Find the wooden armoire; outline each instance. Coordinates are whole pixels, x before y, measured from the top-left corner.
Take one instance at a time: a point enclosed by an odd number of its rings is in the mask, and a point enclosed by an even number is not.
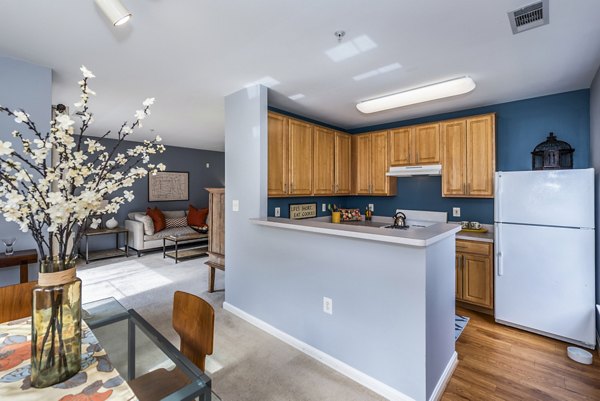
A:
[[[208,250],[209,259],[205,264],[209,266],[209,283],[208,281],[209,292],[214,292],[215,269],[225,270],[225,237],[224,233],[225,227],[225,188],[205,188],[209,193],[209,212],[207,218],[207,223],[209,227]]]

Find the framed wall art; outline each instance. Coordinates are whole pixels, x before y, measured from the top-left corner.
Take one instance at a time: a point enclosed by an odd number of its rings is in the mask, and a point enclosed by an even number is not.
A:
[[[184,172],[166,171],[164,172],[158,172],[154,175],[148,174],[148,202],[173,201],[185,201],[189,200],[189,172]]]

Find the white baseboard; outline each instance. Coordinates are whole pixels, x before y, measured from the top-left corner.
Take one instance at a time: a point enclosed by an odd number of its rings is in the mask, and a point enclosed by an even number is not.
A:
[[[455,369],[458,364],[458,359],[457,352],[455,351],[449,361],[444,371],[432,393],[428,401],[436,401],[440,400],[450,380]]]
[[[303,342],[259,319],[224,301],[223,308],[244,320],[313,358],[380,395],[392,401],[414,401],[413,398],[370,376],[331,356]],[[436,387],[430,400],[433,401],[440,398],[452,373],[458,361],[456,352],[455,351]]]

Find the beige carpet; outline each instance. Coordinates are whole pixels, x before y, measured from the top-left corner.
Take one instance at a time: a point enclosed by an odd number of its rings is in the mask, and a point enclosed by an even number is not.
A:
[[[222,309],[225,292],[219,291],[211,294],[207,292],[207,268],[203,263],[206,259],[194,259],[176,264],[172,259],[162,259],[162,252],[142,256],[99,261],[78,267],[78,276],[83,280],[83,303],[113,296],[127,308],[134,308],[178,348],[180,340],[171,326],[171,311],[174,291],[181,290],[198,295],[210,302],[215,310],[215,350],[213,355],[207,359],[207,373],[213,378],[213,389],[225,401],[311,401],[320,400],[343,401],[360,401],[383,400],[383,398],[241,319]],[[217,271],[216,289],[224,288],[224,273]]]

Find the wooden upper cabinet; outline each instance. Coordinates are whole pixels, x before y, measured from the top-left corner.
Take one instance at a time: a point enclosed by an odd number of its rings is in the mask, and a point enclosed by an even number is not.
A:
[[[268,196],[282,196],[288,194],[288,180],[289,176],[288,155],[288,118],[277,114],[269,113],[268,116]]]
[[[351,141],[351,136],[340,132],[335,132],[335,165],[334,169],[335,173],[334,184],[334,193],[340,195],[346,195],[351,194],[352,189],[351,182],[351,148],[352,150]]]
[[[335,165],[335,156],[336,134],[334,131],[317,126],[314,127],[313,164],[313,193],[316,195],[330,195],[334,193]]]
[[[488,114],[464,119],[446,121],[442,123],[442,160],[443,164],[442,175],[442,194],[446,197],[457,197],[490,198],[494,196],[494,190],[493,186],[495,167],[495,114]]]
[[[389,169],[388,158],[388,131],[371,133],[371,194],[376,195],[387,195],[388,193],[390,179],[386,175]]]
[[[290,186],[289,195],[311,195],[313,190],[312,180],[313,176],[313,125],[297,120],[289,118],[288,122],[289,142],[289,184]]]
[[[390,131],[390,164],[393,166],[402,166],[411,164],[411,145],[414,128],[410,127],[400,128]]]
[[[466,191],[466,154],[465,150],[466,144],[466,120],[456,120],[454,121],[445,122],[441,124],[442,150],[442,191],[444,195],[465,195]]]
[[[370,194],[371,188],[371,134],[362,134],[360,135],[355,135],[352,139],[353,144],[352,151],[354,178],[354,193],[359,194]]]
[[[440,163],[440,123],[430,124],[398,128],[390,131],[390,149],[389,154],[391,166],[435,164]]]
[[[466,141],[467,185],[467,193],[472,197],[494,197],[494,191],[495,153],[495,115],[491,114],[467,119]]]
[[[414,127],[414,164],[420,165],[421,164],[433,164],[440,163],[440,134],[439,132],[440,126],[439,122],[434,124],[421,125]]]

